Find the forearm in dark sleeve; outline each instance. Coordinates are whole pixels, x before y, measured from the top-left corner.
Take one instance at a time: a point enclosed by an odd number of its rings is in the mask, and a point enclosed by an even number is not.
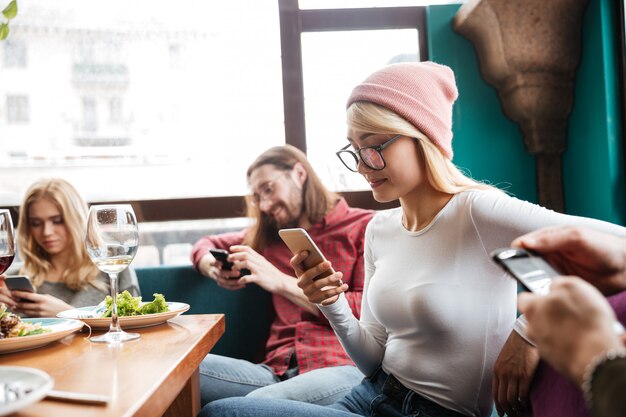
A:
[[[593,380],[591,387],[592,413],[593,417],[623,417],[626,413],[626,358],[620,358],[605,363],[594,373]]]

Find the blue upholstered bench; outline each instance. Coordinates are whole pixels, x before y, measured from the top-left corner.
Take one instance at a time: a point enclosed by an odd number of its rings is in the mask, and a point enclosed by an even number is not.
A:
[[[147,299],[151,297],[153,293],[162,293],[168,301],[172,301],[188,303],[191,307],[185,314],[202,314],[221,313],[225,314],[226,324],[226,332],[211,352],[218,354],[257,362],[263,357],[265,344],[273,314],[270,294],[255,285],[250,285],[244,289],[236,291],[225,290],[217,286],[214,281],[199,274],[190,266],[159,266],[135,268],[143,297]]]

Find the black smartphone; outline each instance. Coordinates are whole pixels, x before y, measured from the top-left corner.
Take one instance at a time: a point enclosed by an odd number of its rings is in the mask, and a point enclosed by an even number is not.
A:
[[[19,291],[32,292],[36,292],[34,287],[29,277],[20,275],[21,276],[5,276],[5,283],[8,289],[12,291],[16,290]]]
[[[511,248],[503,248],[492,251],[490,255],[492,259],[518,281],[523,289],[537,294],[544,295],[549,292],[552,279],[560,274],[540,256],[528,250]]]
[[[229,257],[229,252],[223,249],[213,248],[215,249],[209,249],[210,253],[214,256],[216,260],[219,260],[222,264],[222,269],[228,271],[232,270],[234,264],[226,259]],[[240,276],[238,277],[233,277],[233,280],[242,276],[248,275],[252,274],[250,270],[246,268],[242,268],[240,271]]]
[[[555,276],[561,275],[539,255],[531,251],[522,249],[506,248],[493,250],[490,255],[494,261],[504,269],[517,280],[523,289],[541,295],[545,295],[549,293],[552,280]],[[613,323],[613,331],[619,336],[625,333],[626,331],[619,321],[615,320]]]

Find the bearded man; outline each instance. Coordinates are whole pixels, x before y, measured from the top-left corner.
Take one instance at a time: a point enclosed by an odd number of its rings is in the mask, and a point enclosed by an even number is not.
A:
[[[250,284],[256,284],[271,293],[275,314],[266,345],[265,360],[259,364],[212,354],[207,355],[200,366],[201,405],[217,399],[236,396],[283,398],[325,405],[333,403],[347,394],[363,377],[343,349],[328,322],[321,314],[316,306],[308,301],[298,286],[289,261],[293,256],[278,236],[278,229],[298,227],[306,229],[321,251],[337,270],[343,272],[343,282],[350,286],[345,295],[355,315],[359,317],[364,278],[363,244],[366,226],[375,212],[349,207],[345,200],[325,187],[307,160],[305,154],[293,146],[287,145],[271,148],[261,154],[248,169],[247,178],[253,194],[246,199],[248,216],[255,220],[253,226],[240,232],[208,236],[197,242],[192,251],[192,263],[200,273],[216,281],[219,286],[228,290],[239,290]],[[228,260],[234,264],[230,270],[222,269],[223,264],[211,254],[210,249],[224,249],[230,252]],[[240,276],[241,270],[246,270],[246,275]]]

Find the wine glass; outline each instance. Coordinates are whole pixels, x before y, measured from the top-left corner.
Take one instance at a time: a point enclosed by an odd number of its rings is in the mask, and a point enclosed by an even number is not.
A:
[[[109,331],[103,335],[89,338],[93,342],[116,343],[136,339],[141,336],[136,333],[128,333],[123,331],[119,324],[117,312],[117,292],[118,274],[128,267],[136,254],[138,243],[138,228],[136,218],[131,206],[126,204],[115,204],[111,205],[92,205],[89,212],[86,236],[86,243],[87,251],[91,259],[100,270],[108,274],[110,278],[110,288],[112,300],[111,311],[111,323]]]
[[[9,210],[5,209],[1,209],[0,212],[0,275],[6,271],[12,263],[15,255],[15,245],[13,227],[11,216]]]

